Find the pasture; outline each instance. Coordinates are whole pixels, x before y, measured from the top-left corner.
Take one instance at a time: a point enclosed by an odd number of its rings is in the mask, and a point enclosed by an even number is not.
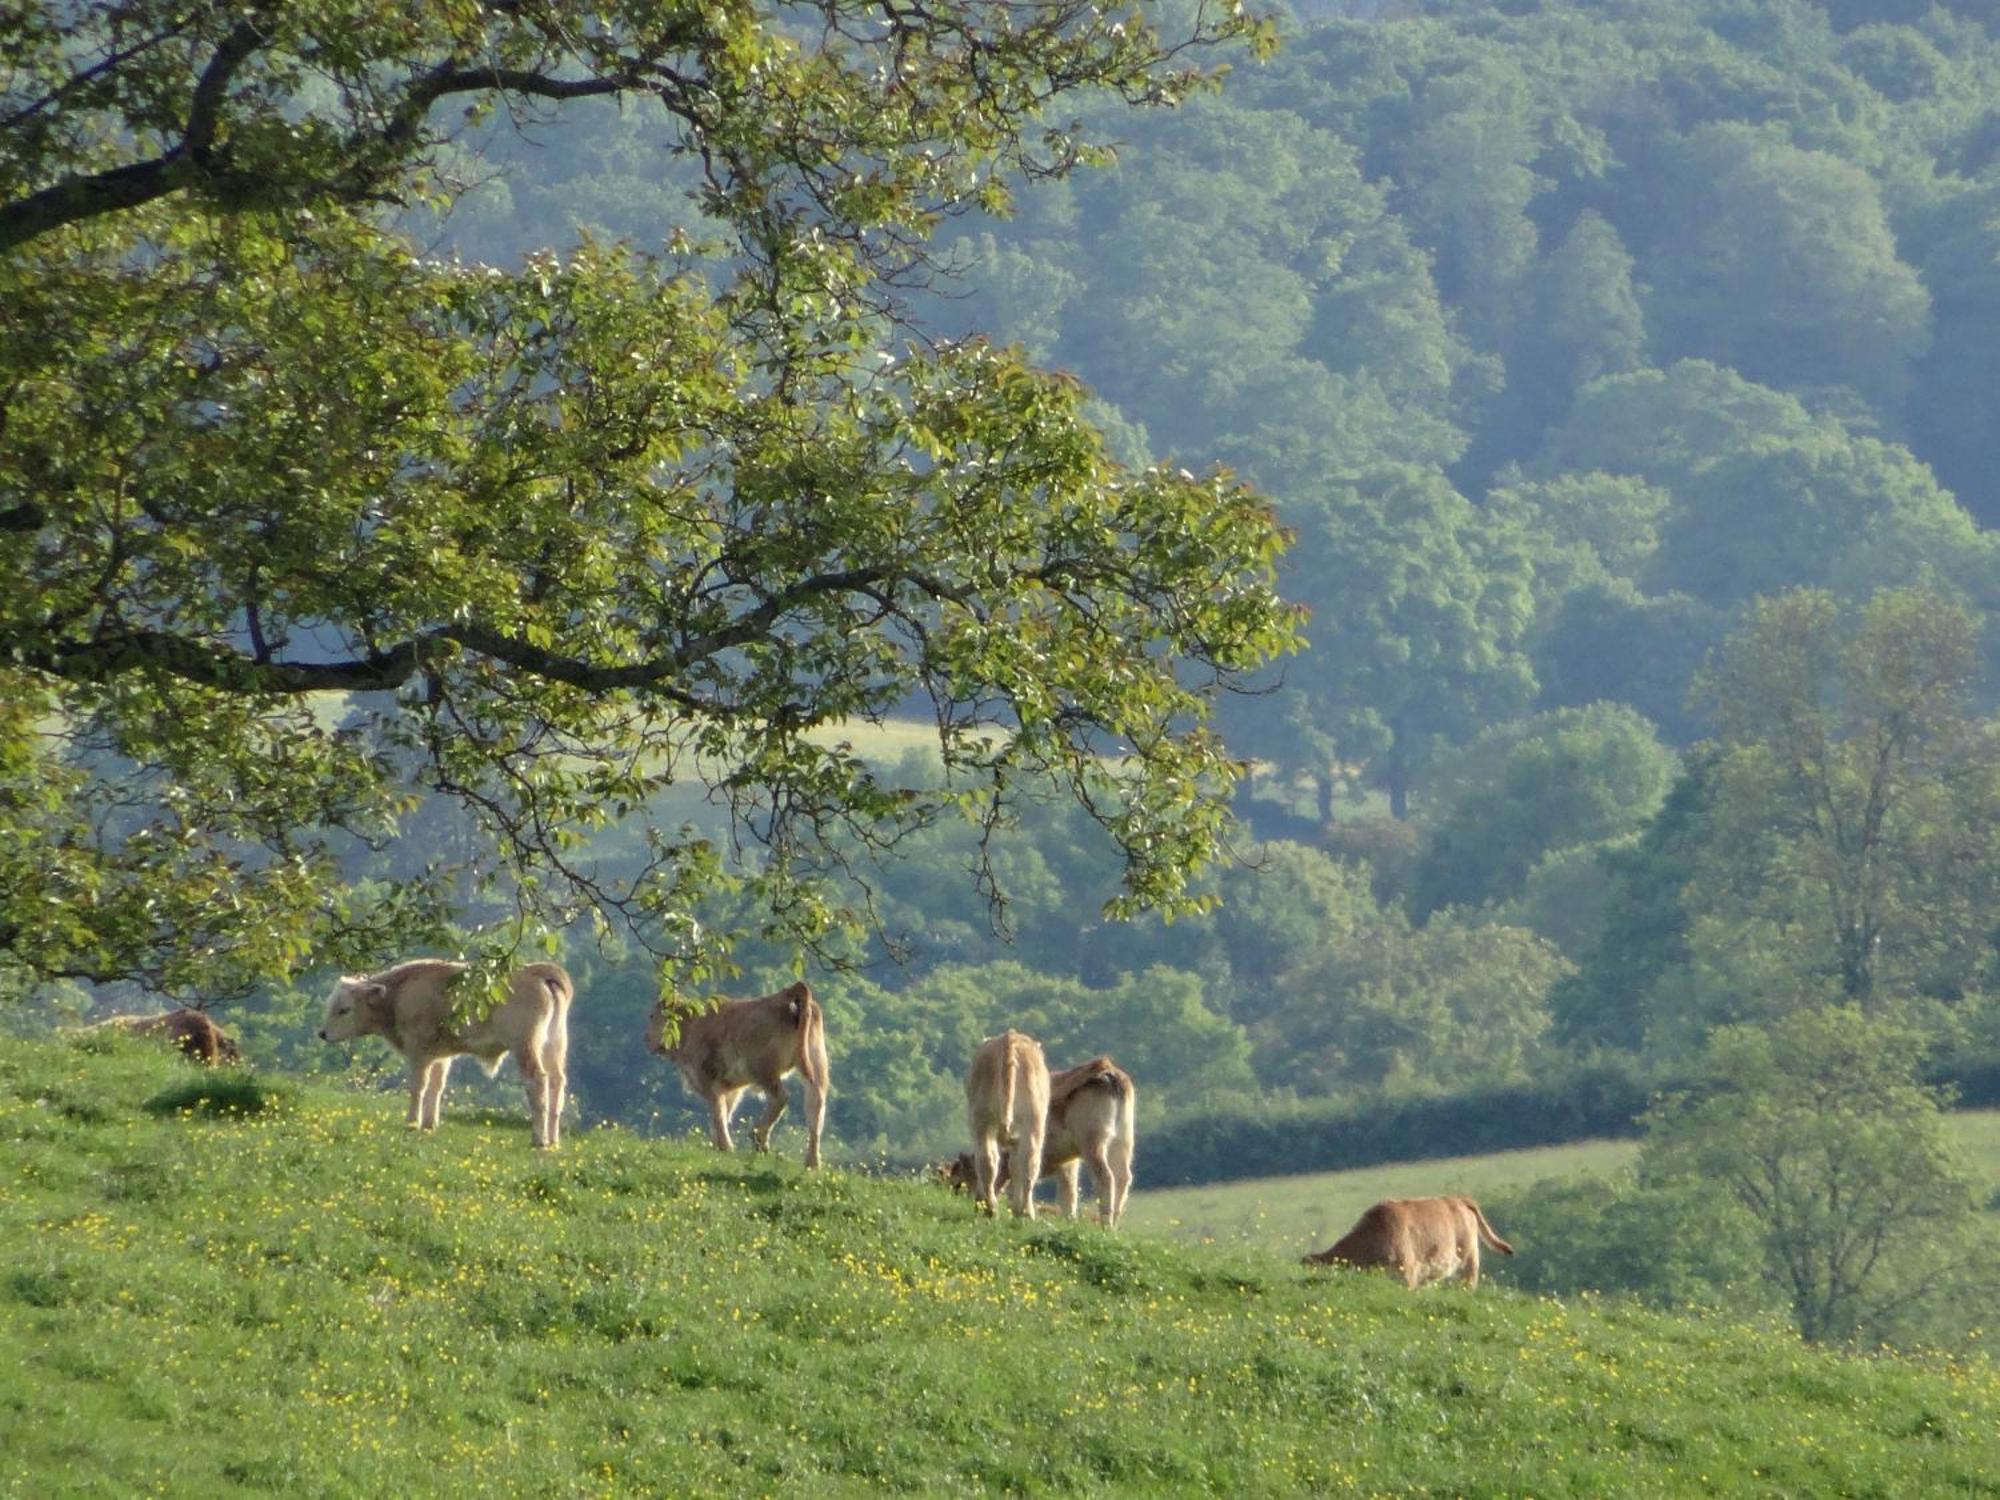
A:
[[[1346,1230],[1366,1207],[1382,1198],[1464,1193],[1484,1201],[1543,1179],[1607,1175],[1631,1163],[1639,1153],[1637,1141],[1598,1140],[1475,1156],[1431,1159],[1344,1171],[1239,1180],[1184,1188],[1144,1191],[1144,1139],[1140,1143],[1137,1187],[1130,1198],[1128,1225],[1191,1243],[1254,1247],[1294,1255],[1322,1248]],[[1967,1160],[2000,1192],[2000,1111],[1963,1111],[1949,1118]]]
[[[1309,1273],[1272,1252],[1061,1224],[980,1221],[940,1188],[713,1151],[611,1129],[577,1132],[555,1156],[532,1152],[519,1113],[449,1112],[433,1137],[404,1131],[401,1100],[264,1075],[201,1072],[134,1041],[107,1037],[90,1044],[15,1040],[0,1058],[0,1492],[25,1495],[651,1495],[1104,1494],[1967,1495],[2000,1493],[2000,1369],[1813,1352],[1778,1332],[1488,1289],[1407,1293],[1380,1277]]]
[[[1344,1232],[1369,1205],[1383,1198],[1462,1193],[1481,1199],[1546,1178],[1609,1173],[1629,1163],[1638,1154],[1636,1141],[1593,1141],[1472,1156],[1432,1159],[1335,1172],[1251,1179],[1148,1192],[1144,1190],[1144,1140],[1140,1141],[1138,1181],[1130,1199],[1128,1222],[1135,1228],[1189,1242],[1254,1247],[1294,1256],[1323,1247]]]

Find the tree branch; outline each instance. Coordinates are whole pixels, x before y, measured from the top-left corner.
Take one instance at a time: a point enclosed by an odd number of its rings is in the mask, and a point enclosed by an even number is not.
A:
[[[782,616],[815,597],[870,589],[897,576],[883,568],[864,568],[810,576],[772,595],[727,626],[692,638],[672,653],[617,665],[600,664],[556,652],[476,623],[438,626],[390,647],[340,662],[282,662],[157,630],[123,630],[86,641],[31,647],[18,645],[6,655],[15,665],[72,681],[104,682],[132,670],[151,669],[230,693],[277,695],[319,691],[387,691],[401,686],[446,648],[457,647],[493,658],[535,676],[596,693],[636,690],[660,693],[692,709],[714,714],[718,707],[669,685],[696,663],[762,638]],[[953,592],[941,580],[919,578],[917,585],[942,596]]]
[[[85,176],[70,177],[0,207],[0,254],[69,224],[136,207],[205,182],[236,202],[298,203],[328,196],[354,202],[377,196],[383,179],[399,169],[407,152],[417,145],[422,122],[436,103],[453,95],[491,91],[561,102],[654,88],[672,109],[666,85],[685,82],[641,58],[600,75],[569,80],[526,69],[476,66],[454,56],[411,78],[382,123],[350,132],[342,153],[358,166],[341,179],[287,182],[269,175],[231,170],[225,147],[218,144],[229,84],[245,62],[266,43],[266,33],[249,20],[241,20],[224,36],[196,82],[180,142],[157,156]],[[685,27],[647,47],[648,57],[691,45],[696,37]],[[369,160],[387,147],[390,160]]]

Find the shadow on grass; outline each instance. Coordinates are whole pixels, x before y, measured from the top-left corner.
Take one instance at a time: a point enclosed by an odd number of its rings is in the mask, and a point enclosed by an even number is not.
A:
[[[724,1186],[739,1186],[751,1192],[764,1196],[774,1196],[782,1192],[788,1184],[796,1180],[796,1174],[789,1174],[774,1165],[759,1165],[744,1169],[710,1168],[691,1173],[693,1180],[707,1185]]]
[[[1134,1244],[1116,1239],[1096,1225],[1081,1223],[1048,1230],[1036,1230],[1028,1243],[1034,1253],[1073,1264],[1082,1280],[1095,1287],[1118,1294],[1146,1290],[1155,1282],[1144,1263],[1146,1258]]]
[[[233,1070],[212,1070],[202,1076],[171,1086],[144,1101],[142,1108],[156,1116],[188,1115],[215,1118],[242,1118],[277,1112],[293,1103],[292,1089],[268,1083],[251,1074]]]

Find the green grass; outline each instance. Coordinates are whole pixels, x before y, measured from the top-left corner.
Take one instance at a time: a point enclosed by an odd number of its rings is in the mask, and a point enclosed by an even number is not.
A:
[[[105,1046],[17,1041],[0,1058],[0,1493],[38,1496],[959,1494],[2000,1495],[2000,1371],[1983,1361],[1947,1366],[1816,1353],[1773,1331],[1451,1287],[1410,1295],[1380,1276],[1309,1273],[1267,1250],[1180,1246],[1159,1235],[975,1220],[964,1201],[924,1184],[801,1172],[793,1159],[732,1157],[612,1130],[579,1133],[555,1156],[537,1156],[514,1119],[462,1113],[429,1138],[402,1130],[399,1101],[262,1076],[196,1089],[180,1060],[124,1039]]]
[[[2000,1110],[1955,1112],[1952,1118],[1955,1133],[1968,1161],[2000,1192]]]
[[[1344,1171],[1234,1181],[1203,1186],[1152,1191],[1135,1190],[1128,1203],[1129,1224],[1193,1243],[1253,1246],[1293,1255],[1324,1247],[1348,1229],[1364,1209],[1381,1198],[1463,1193],[1485,1200],[1545,1179],[1608,1175],[1636,1159],[1638,1142],[1601,1140],[1467,1157],[1434,1159]],[[1950,1123],[1971,1168],[2000,1191],[2000,1111],[1967,1111],[1951,1115]],[[1143,1182],[1143,1139],[1138,1167]]]

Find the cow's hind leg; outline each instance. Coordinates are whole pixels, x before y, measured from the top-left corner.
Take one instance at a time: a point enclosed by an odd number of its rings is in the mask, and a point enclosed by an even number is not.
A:
[[[730,1121],[743,1091],[741,1087],[714,1091],[708,1097],[710,1111],[712,1140],[717,1149],[726,1152],[733,1151],[733,1142],[730,1132]]]
[[[771,1132],[789,1105],[789,1092],[781,1075],[780,1076],[759,1081],[759,1086],[766,1098],[766,1109],[752,1132],[756,1149],[760,1152],[768,1151]]]
[[[547,1143],[552,1149],[560,1144],[561,1120],[566,1100],[567,1075],[566,1066],[568,1039],[566,1018],[560,1018],[551,1028],[543,1048],[544,1067],[546,1075]]]
[[[1122,1217],[1133,1178],[1133,1143],[1130,1134],[1123,1133],[1109,1145],[1108,1153],[1113,1183],[1113,1192],[1110,1222],[1114,1227]]]
[[[1035,1216],[1035,1188],[1039,1175],[1044,1143],[1044,1132],[1040,1127],[1017,1133],[1012,1158],[1011,1170],[1013,1179],[1009,1187],[1010,1201],[1015,1216],[1032,1220]]]
[[[997,1208],[997,1180],[999,1175],[1001,1156],[1001,1145],[997,1137],[986,1136],[974,1142],[975,1205],[990,1213]]]
[[[535,1147],[544,1148],[550,1144],[547,1108],[547,1075],[542,1059],[539,1039],[531,1039],[515,1050],[513,1056],[521,1073],[531,1129],[531,1137]]]
[[[1099,1222],[1109,1227],[1115,1223],[1118,1203],[1117,1181],[1106,1144],[1100,1140],[1086,1151],[1086,1157],[1098,1201]]]
[[[822,1136],[826,1106],[826,1090],[812,1077],[801,1072],[801,1079],[805,1092],[806,1123],[807,1137],[804,1164],[808,1170],[820,1166]],[[820,1077],[825,1077],[825,1060],[823,1049],[820,1056]]]
[[[1061,1209],[1065,1217],[1074,1220],[1079,1214],[1081,1160],[1073,1159],[1062,1164],[1057,1170]]]

